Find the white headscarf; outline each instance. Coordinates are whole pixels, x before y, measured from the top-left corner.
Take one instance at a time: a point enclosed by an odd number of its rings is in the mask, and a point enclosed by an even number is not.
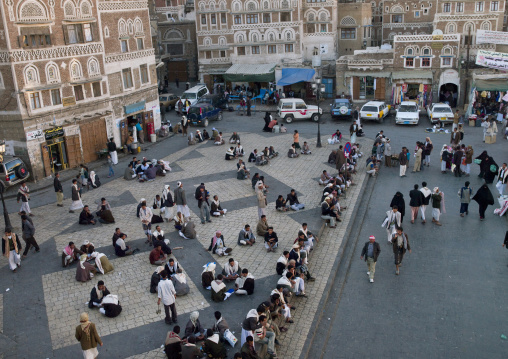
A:
[[[162,200],[165,201],[167,200],[167,196],[169,192],[170,188],[170,185],[166,185],[165,184],[164,189],[162,193]]]
[[[92,184],[93,185],[95,185],[95,179],[96,175],[95,171],[91,170],[93,171],[90,171],[89,177]]]
[[[196,326],[198,318],[199,318],[199,312],[197,311],[193,311],[195,312],[191,312],[190,317],[190,321],[192,322],[193,326]]]
[[[87,259],[87,256],[88,255],[84,254],[80,256],[80,263],[81,269],[85,269],[84,263],[85,263]]]

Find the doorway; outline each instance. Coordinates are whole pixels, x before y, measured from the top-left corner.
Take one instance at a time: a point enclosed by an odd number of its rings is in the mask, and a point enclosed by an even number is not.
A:
[[[362,99],[374,99],[374,95],[375,91],[374,86],[374,77],[368,76],[360,78],[360,85],[359,98]]]
[[[456,107],[457,103],[458,95],[458,87],[456,84],[450,83],[445,83],[440,87],[439,94],[439,102],[441,102],[446,103],[452,107]]]
[[[55,138],[47,141],[49,160],[50,165],[52,173],[58,172],[67,168],[67,156],[66,152],[65,147],[64,137],[58,137],[60,138]]]

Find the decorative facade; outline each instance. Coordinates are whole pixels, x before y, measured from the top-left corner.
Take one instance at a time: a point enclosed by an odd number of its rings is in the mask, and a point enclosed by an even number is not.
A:
[[[129,129],[138,121],[146,128],[160,128],[160,117],[157,94],[154,51],[150,35],[150,26],[146,1],[109,1],[85,0],[7,0],[0,5],[4,17],[0,25],[0,119],[0,138],[7,140],[7,154],[22,157],[30,168],[35,180],[48,176],[53,172],[76,166],[81,163],[96,160],[99,152],[106,147],[107,138],[113,137],[119,147],[125,143]]]

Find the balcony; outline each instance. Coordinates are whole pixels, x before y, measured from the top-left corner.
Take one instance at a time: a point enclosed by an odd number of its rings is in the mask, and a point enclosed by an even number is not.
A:
[[[210,58],[212,59],[199,58],[198,62],[199,62],[200,65],[208,65],[221,64],[219,65],[227,64],[231,64],[231,58],[229,57],[226,57],[222,58]]]

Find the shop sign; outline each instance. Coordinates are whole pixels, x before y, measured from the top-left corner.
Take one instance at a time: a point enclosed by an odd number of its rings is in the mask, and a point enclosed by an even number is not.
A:
[[[45,135],[45,139],[48,140],[52,139],[57,137],[64,136],[64,131],[62,127],[57,127],[52,129],[44,131]]]
[[[35,140],[43,137],[44,135],[43,131],[39,129],[37,130],[26,132],[26,135],[27,141]]]
[[[444,35],[442,34],[433,34],[432,37],[433,40],[442,40],[444,39]]]
[[[431,47],[432,49],[441,50],[443,47],[443,43],[439,42],[436,43],[434,42],[431,43]]]
[[[476,35],[476,43],[479,44],[501,44],[508,45],[508,34],[507,32],[495,31],[481,30],[477,30]]]
[[[63,107],[72,106],[72,105],[76,105],[76,102],[75,97],[65,97],[63,98],[62,99],[62,103]]]
[[[402,85],[402,92],[405,93],[407,92],[408,85],[405,83],[403,84]]]
[[[508,70],[508,53],[504,53],[482,50],[477,50],[476,64],[478,65],[491,68],[503,70]]]

